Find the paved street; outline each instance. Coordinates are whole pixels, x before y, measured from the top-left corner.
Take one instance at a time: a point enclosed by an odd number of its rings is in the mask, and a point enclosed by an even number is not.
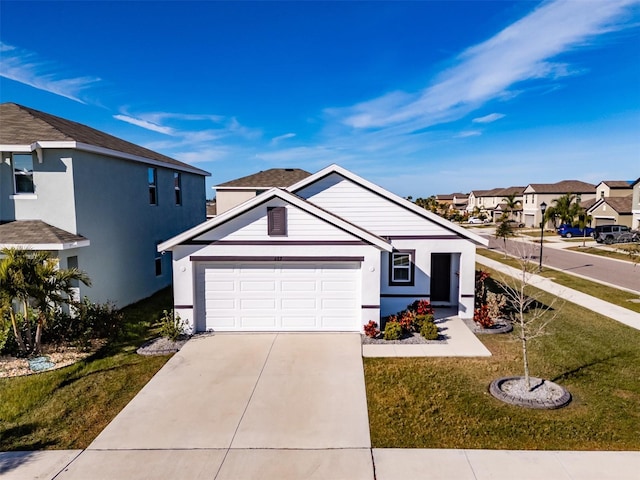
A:
[[[559,269],[571,273],[580,275],[631,290],[640,292],[640,265],[635,266],[630,262],[621,261],[560,249],[544,244],[543,249],[543,265]],[[482,235],[490,240],[489,248],[504,251],[504,241],[489,235]],[[522,248],[522,241],[507,241],[507,251],[516,255],[518,248]],[[530,243],[528,248],[533,248],[533,257],[539,259],[539,244]]]

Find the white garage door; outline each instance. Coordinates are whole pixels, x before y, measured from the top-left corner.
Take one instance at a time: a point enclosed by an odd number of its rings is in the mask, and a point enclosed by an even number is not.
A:
[[[204,299],[202,303],[204,310],[204,330],[225,331],[359,331],[361,327],[360,314],[360,262],[330,263],[289,263],[281,262],[249,264],[204,264],[200,266],[198,280]]]

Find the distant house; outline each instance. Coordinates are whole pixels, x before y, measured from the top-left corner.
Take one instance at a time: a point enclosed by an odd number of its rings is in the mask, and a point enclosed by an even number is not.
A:
[[[171,251],[174,263],[174,300],[176,309],[194,331],[360,331],[367,322],[400,311],[416,299],[430,300],[433,304],[454,307],[461,318],[473,318],[475,278],[475,245],[488,245],[487,240],[368,181],[337,165],[332,165],[284,189],[272,188],[159,245],[159,250]]]
[[[493,221],[497,220],[508,210],[506,202],[504,200],[508,195],[515,194],[515,200],[520,202],[518,208],[514,209],[510,212],[514,219],[521,222],[522,212],[522,204],[524,187],[518,186],[513,186],[509,187],[500,187],[489,190],[474,190],[469,195],[467,211],[472,212],[476,207]]]
[[[594,204],[587,209],[587,213],[592,217],[592,226],[597,226],[611,224],[625,225],[631,227],[633,223],[632,208],[632,194],[625,197],[606,197],[595,200]]]
[[[632,186],[632,182],[621,180],[607,180],[599,183],[596,187],[596,199],[599,199],[607,197],[625,197],[632,194],[633,191]]]
[[[286,168],[274,168],[223,183],[214,187],[216,191],[216,214],[220,214],[256,196],[273,187],[285,188],[311,175],[310,173],[302,169]]]
[[[640,177],[634,182],[632,183],[632,187],[633,191],[632,196],[632,229],[636,229],[640,230]]]
[[[453,193],[451,194],[441,194],[435,195],[435,198],[438,203],[441,204],[447,205],[449,210],[455,210],[462,213],[466,210],[467,206],[468,199],[468,195],[461,193]]]
[[[205,220],[205,171],[81,124],[13,103],[0,104],[0,151],[3,159],[0,165],[0,247],[16,247],[50,251],[54,254],[62,268],[76,267],[87,272],[92,281],[92,287],[79,285],[75,294],[88,297],[95,302],[115,301],[118,306],[124,306],[150,295],[171,283],[171,257],[157,253],[157,244]]]
[[[561,196],[569,193],[576,196],[578,202],[595,199],[596,193],[596,186],[592,184],[575,180],[564,180],[556,183],[544,184],[529,184],[525,189],[523,193],[524,200],[523,203],[524,225],[528,227],[538,227],[542,219],[540,206],[543,202],[548,206],[554,206],[553,201]]]

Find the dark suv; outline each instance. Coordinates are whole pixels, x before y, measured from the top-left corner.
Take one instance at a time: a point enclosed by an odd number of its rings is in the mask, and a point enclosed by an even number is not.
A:
[[[621,242],[626,242],[633,241],[632,237],[634,236],[629,227],[624,225],[604,225],[595,227],[593,234],[594,239],[599,243],[611,244]]]

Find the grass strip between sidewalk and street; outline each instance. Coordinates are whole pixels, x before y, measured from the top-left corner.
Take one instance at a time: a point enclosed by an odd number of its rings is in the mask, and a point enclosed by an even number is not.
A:
[[[541,272],[537,274],[543,277],[548,278],[559,285],[581,292],[638,313],[640,313],[640,303],[632,301],[640,299],[640,294],[635,294],[628,291],[612,287],[545,266]],[[477,254],[500,262],[504,264],[518,269],[520,268],[518,260],[510,256],[505,257],[503,252],[486,249],[477,249]],[[483,265],[481,269],[487,269]]]
[[[54,449],[82,449],[87,447],[92,441],[168,360],[170,355],[149,357],[138,355],[135,350],[147,340],[158,336],[156,323],[163,309],[172,309],[171,289],[165,289],[155,295],[123,309],[125,326],[123,334],[91,356],[72,365],[59,369],[26,376],[0,379],[0,451]]]
[[[532,410],[503,403],[489,395],[488,388],[491,381],[500,377],[523,375],[521,347],[513,334],[478,336],[492,353],[490,358],[364,358],[364,364],[372,443],[374,448],[431,448],[569,450],[640,450],[640,380],[637,369],[640,359],[640,332],[575,304],[567,302],[553,306],[559,311],[559,316],[548,325],[548,334],[529,343],[530,374],[558,383],[569,390],[574,400],[566,407],[558,410]],[[554,298],[549,294],[543,294],[542,301],[548,304]],[[501,276],[483,266],[497,280]]]
[[[606,249],[602,248],[594,247],[570,247],[566,249],[569,250],[587,254],[594,255],[631,262],[632,261],[629,255],[623,252]],[[622,245],[618,245],[618,247],[622,248]]]

